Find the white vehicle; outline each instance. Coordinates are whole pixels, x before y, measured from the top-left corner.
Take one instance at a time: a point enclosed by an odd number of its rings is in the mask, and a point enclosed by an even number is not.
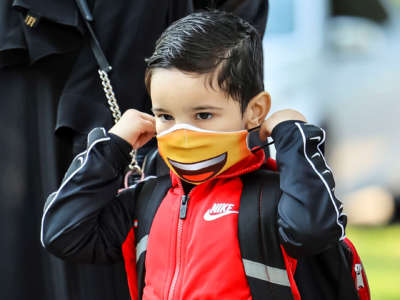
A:
[[[272,95],[272,111],[290,107],[303,112],[311,122],[321,125],[324,119],[323,104],[315,89],[315,81],[322,63],[321,57],[325,42],[324,34],[327,22],[328,10],[328,0],[271,0],[267,28],[263,43],[265,58],[265,87]]]

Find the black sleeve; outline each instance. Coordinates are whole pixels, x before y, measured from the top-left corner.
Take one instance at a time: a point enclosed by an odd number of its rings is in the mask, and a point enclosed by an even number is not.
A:
[[[49,196],[45,204],[42,222],[41,241],[44,247],[53,254],[61,258],[80,263],[112,263],[122,259],[121,245],[124,241],[131,228],[132,223],[135,197],[140,190],[143,182],[131,187],[118,194],[117,193],[123,184],[124,169],[128,165],[130,147],[128,143],[113,135],[109,134],[102,128],[96,128],[89,133],[87,150],[78,155],[73,160],[58,190]]]
[[[278,229],[282,244],[289,255],[295,257],[316,254],[330,247],[345,237],[346,216],[342,212],[343,207],[334,194],[335,184],[332,171],[327,164],[324,155],[325,130],[310,124],[298,121],[287,121],[281,123],[274,128],[272,134],[277,152],[277,161],[280,174],[280,186],[282,194],[278,207]]]

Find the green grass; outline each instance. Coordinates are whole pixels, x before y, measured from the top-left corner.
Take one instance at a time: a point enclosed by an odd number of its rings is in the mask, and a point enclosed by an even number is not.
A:
[[[347,237],[354,243],[361,258],[367,274],[370,287],[372,300],[400,300],[400,225],[383,227],[373,228],[362,228],[349,226],[347,229]]]

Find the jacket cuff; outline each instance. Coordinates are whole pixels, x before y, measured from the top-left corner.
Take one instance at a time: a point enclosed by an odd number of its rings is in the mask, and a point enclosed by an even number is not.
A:
[[[120,137],[112,133],[107,132],[111,140],[111,146],[115,162],[115,166],[118,170],[123,171],[124,171],[130,162],[131,160],[130,153],[132,150],[132,146],[126,141]]]
[[[296,127],[295,123],[305,123],[304,121],[296,120],[286,120],[288,121],[284,121],[275,126],[271,133],[271,137],[274,141],[275,143],[283,137],[287,135],[291,129],[297,128]]]

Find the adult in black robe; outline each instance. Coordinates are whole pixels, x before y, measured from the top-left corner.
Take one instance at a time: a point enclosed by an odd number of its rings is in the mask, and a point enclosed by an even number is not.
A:
[[[0,252],[3,256],[0,293],[0,299],[81,300],[96,299],[129,299],[125,276],[122,264],[111,266],[93,266],[69,264],[49,255],[40,245],[39,237],[42,209],[45,197],[56,189],[72,157],[85,148],[85,137],[88,131],[95,126],[111,127],[113,123],[97,74],[97,66],[89,45],[86,30],[73,0],[48,1],[44,0],[3,0],[0,4],[0,79],[1,107],[0,111],[2,148],[0,161],[3,171],[0,180],[1,189],[0,214],[2,237]],[[151,55],[156,38],[170,23],[194,10],[214,5],[227,10],[233,10],[263,30],[267,14],[266,1],[222,1],[218,3],[205,2],[144,0],[128,1],[93,0],[88,3],[94,17],[93,26],[102,47],[113,68],[110,75],[122,112],[130,107],[149,112],[150,102],[143,83],[144,58]]]
[[[333,16],[351,16],[365,18],[380,24],[386,22],[388,19],[388,13],[383,5],[380,0],[354,0],[350,1],[346,0],[331,0],[331,10]]]

